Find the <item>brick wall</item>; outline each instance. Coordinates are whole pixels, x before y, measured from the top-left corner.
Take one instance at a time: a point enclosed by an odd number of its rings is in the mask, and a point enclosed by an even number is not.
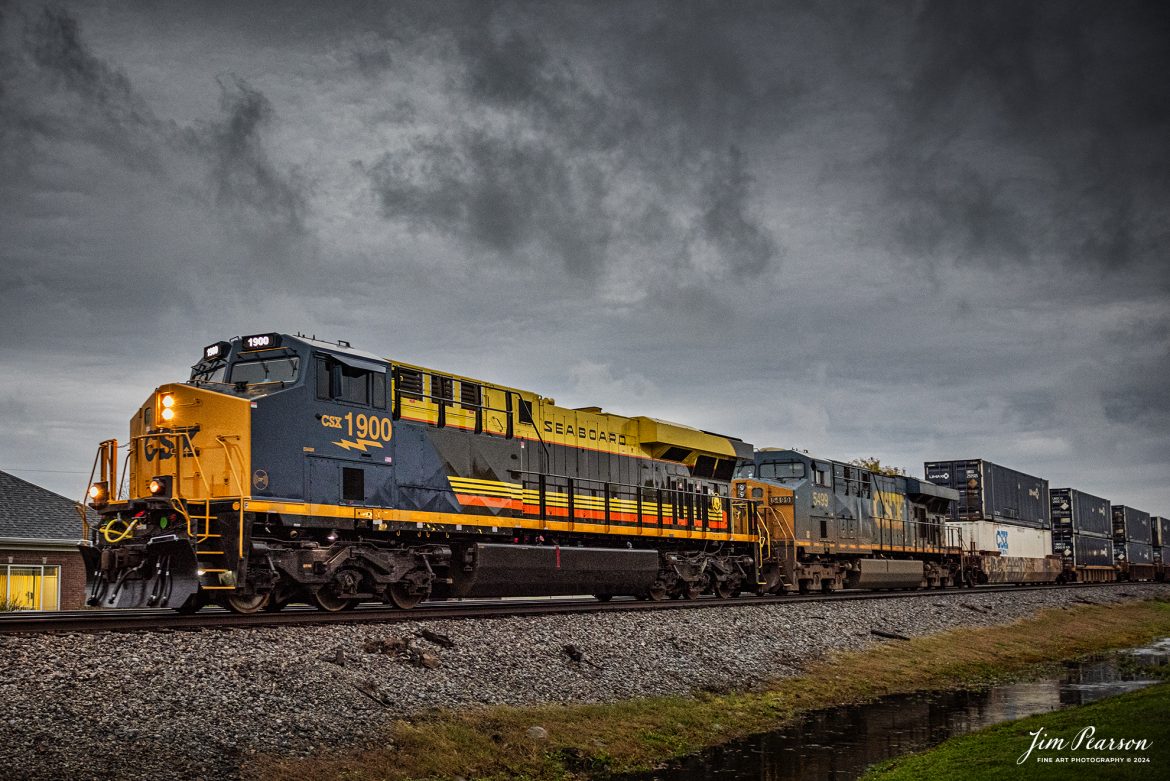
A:
[[[76,551],[71,552],[58,550],[42,551],[24,549],[22,550],[0,550],[0,564],[10,563],[16,565],[24,564],[39,565],[43,564],[61,566],[60,606],[60,610],[76,610],[84,607],[85,591],[85,569],[80,553]]]

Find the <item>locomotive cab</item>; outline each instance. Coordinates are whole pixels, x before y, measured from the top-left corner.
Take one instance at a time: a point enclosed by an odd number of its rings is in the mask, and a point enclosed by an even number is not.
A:
[[[89,605],[105,607],[194,607],[199,593],[219,590],[235,600],[239,571],[246,563],[244,509],[262,473],[252,470],[252,416],[260,400],[295,391],[305,383],[300,371],[305,351],[298,344],[284,345],[279,334],[263,334],[207,346],[186,383],[163,384],[153,392],[130,419],[130,441],[120,449],[116,440],[103,441],[95,465],[99,479],[88,488],[90,505],[102,519],[92,533],[93,544],[81,547],[87,570]],[[118,461],[126,465],[119,481]]]

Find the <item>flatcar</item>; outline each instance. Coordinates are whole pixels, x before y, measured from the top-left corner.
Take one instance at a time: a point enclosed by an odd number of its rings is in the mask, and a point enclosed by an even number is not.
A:
[[[736,467],[753,459],[753,446],[738,439],[656,419],[609,414],[596,407],[568,409],[535,393],[424,368],[299,335],[263,333],[208,344],[187,380],[159,386],[133,415],[127,444],[108,439],[99,446],[87,501],[102,518],[82,552],[87,564],[90,605],[108,607],[166,606],[192,611],[213,600],[240,613],[279,609],[291,601],[306,601],[331,612],[374,599],[408,609],[425,598],[571,594],[693,598],[707,590],[726,597],[757,586],[762,554],[752,502],[731,497],[728,485]]]

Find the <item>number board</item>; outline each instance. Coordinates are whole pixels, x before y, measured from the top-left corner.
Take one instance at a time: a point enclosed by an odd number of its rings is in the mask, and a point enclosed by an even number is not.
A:
[[[203,349],[204,360],[207,361],[217,360],[226,358],[230,347],[229,343],[221,341],[207,346]]]
[[[281,342],[280,335],[275,333],[266,333],[247,336],[243,337],[241,341],[242,345],[242,351],[255,351],[275,348],[280,346]]]

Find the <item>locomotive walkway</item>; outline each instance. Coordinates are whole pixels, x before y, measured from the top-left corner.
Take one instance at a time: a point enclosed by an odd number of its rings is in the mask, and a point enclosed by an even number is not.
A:
[[[591,597],[520,600],[471,600],[460,602],[430,602],[408,611],[375,604],[361,606],[349,611],[329,613],[307,606],[291,606],[282,611],[241,615],[216,607],[208,607],[193,615],[184,615],[169,609],[131,610],[94,610],[0,614],[0,634],[57,632],[196,631],[204,629],[242,629],[258,627],[344,623],[355,624],[395,623],[442,619],[476,619],[524,616],[658,610],[708,609],[729,606],[747,606],[887,599],[891,598],[978,595],[1003,592],[1018,592],[1109,587],[1123,590],[1136,584],[1121,582],[1112,584],[1029,585],[1021,586],[984,586],[968,589],[897,591],[844,591],[827,594],[792,595],[759,597],[746,595],[730,599],[704,597],[697,600],[677,600],[657,602],[622,597],[603,603]]]

